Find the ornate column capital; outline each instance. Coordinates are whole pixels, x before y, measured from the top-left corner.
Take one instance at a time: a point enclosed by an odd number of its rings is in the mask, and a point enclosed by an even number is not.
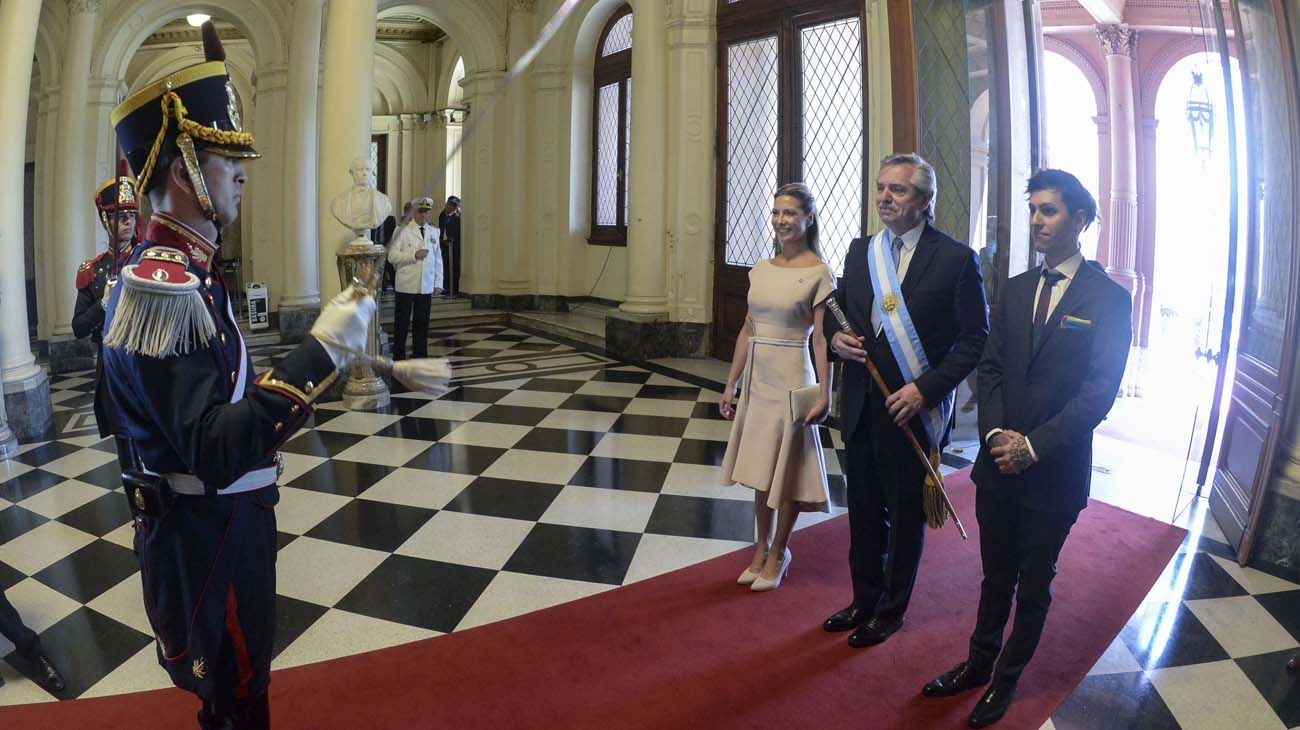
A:
[[[70,17],[71,15],[98,13],[102,9],[102,0],[66,0]]]
[[[1117,24],[1113,25],[1098,25],[1095,29],[1105,55],[1116,55],[1132,57],[1135,55],[1138,38],[1138,33],[1126,24]]]

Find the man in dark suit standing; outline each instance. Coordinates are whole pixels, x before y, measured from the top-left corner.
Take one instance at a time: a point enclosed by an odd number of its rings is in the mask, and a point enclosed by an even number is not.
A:
[[[827,335],[836,354],[844,361],[841,401],[851,545],[849,559],[853,583],[853,602],[824,621],[823,628],[829,632],[851,631],[849,646],[860,647],[881,643],[902,626],[922,553],[925,524],[922,494],[925,468],[909,445],[901,428],[911,428],[923,445],[941,448],[947,439],[954,389],[975,367],[987,337],[988,328],[980,265],[973,250],[931,226],[936,189],[934,168],[916,154],[896,154],[883,159],[877,178],[876,206],[887,229],[868,239],[854,239],[849,249],[836,299],[858,336],[845,335],[827,319]],[[874,384],[864,363],[868,353],[893,393],[887,399]]]
[[[1033,249],[1044,255],[1043,265],[1010,279],[994,315],[991,334],[978,370],[979,424],[984,442],[971,475],[977,486],[977,515],[984,577],[975,628],[971,636],[968,659],[924,686],[924,696],[949,696],[992,682],[970,716],[970,727],[984,727],[1000,719],[1008,707],[1020,676],[1038,644],[1051,600],[1050,588],[1060,550],[1089,495],[1093,431],[1110,410],[1121,382],[1131,341],[1131,297],[1096,265],[1083,261],[1077,237],[1096,217],[1096,201],[1072,174],[1051,169],[1037,172],[1027,184]],[[1012,634],[1003,648],[1002,637],[1015,593],[1016,613]]]

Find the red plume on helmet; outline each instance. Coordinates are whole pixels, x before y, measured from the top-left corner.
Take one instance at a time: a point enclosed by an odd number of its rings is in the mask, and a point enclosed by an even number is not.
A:
[[[124,158],[119,158],[117,162],[117,176],[118,178],[131,176],[131,174],[127,160]]]
[[[226,60],[226,54],[218,33],[214,24],[210,19],[202,24],[201,29],[205,56],[205,60],[209,62]]]

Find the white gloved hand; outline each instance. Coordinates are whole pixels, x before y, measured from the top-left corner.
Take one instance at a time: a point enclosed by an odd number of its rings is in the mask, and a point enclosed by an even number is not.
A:
[[[100,303],[102,307],[106,309],[114,287],[117,281],[117,277],[111,275],[106,281],[102,294]]]
[[[369,328],[376,306],[375,299],[350,286],[333,298],[323,310],[308,333],[322,345],[338,369],[345,368],[365,350]]]

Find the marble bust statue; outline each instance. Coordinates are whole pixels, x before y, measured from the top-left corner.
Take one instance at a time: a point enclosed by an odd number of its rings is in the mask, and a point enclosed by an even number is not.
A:
[[[354,183],[352,187],[336,196],[330,205],[331,214],[343,225],[354,232],[358,238],[364,238],[366,231],[376,227],[392,214],[392,205],[389,198],[374,187],[375,172],[369,159],[365,157],[356,157],[349,168]]]

